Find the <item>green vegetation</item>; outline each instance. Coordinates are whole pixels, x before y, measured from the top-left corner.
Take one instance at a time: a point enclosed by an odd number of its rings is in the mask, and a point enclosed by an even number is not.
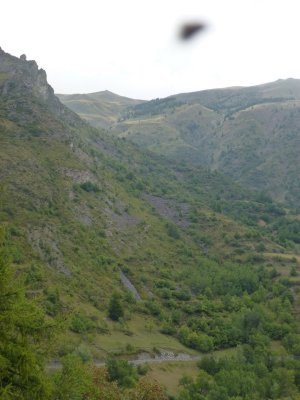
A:
[[[169,160],[218,170],[249,188],[266,191],[272,198],[298,209],[300,194],[298,172],[300,167],[299,160],[299,143],[300,87],[299,80],[287,79],[248,88],[235,88],[208,90],[171,96],[164,99],[157,99],[137,104],[128,104],[126,109],[115,108],[115,119],[110,125],[110,134],[129,139],[143,148],[168,157]],[[108,114],[102,105],[97,111],[87,111],[81,115],[93,124],[97,124],[97,118],[106,118]],[[77,105],[69,101],[70,96],[60,98],[77,113]],[[81,101],[83,106],[85,101],[83,95]]]
[[[106,363],[109,381],[113,382],[117,382],[119,386],[127,388],[134,387],[138,377],[136,368],[127,361],[125,360],[108,359]]]
[[[159,114],[170,111],[174,112],[175,108],[176,108],[184,104],[182,101],[178,101],[175,97],[169,97],[165,99],[157,99],[146,102],[129,107],[129,109],[125,117],[126,119],[131,118],[137,118],[141,117],[158,115]]]
[[[70,95],[58,94],[58,98],[71,109],[84,119],[87,119],[90,124],[98,128],[107,128],[112,124],[117,122],[128,107],[142,103],[142,100],[135,100],[114,94],[114,93],[107,91],[99,92],[81,95],[81,94]]]
[[[202,400],[225,399],[271,399],[297,398],[299,391],[299,362],[288,358],[284,360],[275,357],[270,353],[268,339],[261,334],[257,334],[252,337],[250,344],[240,349],[237,354],[231,357],[225,357],[218,360],[212,357],[203,358],[199,363],[199,372],[196,379],[183,378],[181,382],[182,388],[178,398],[182,400],[204,399]]]
[[[54,375],[53,380],[55,384],[55,388],[53,392],[53,399],[66,400],[70,399],[79,400],[87,399],[94,400],[112,399],[113,400],[167,400],[165,392],[161,386],[145,378],[138,378],[137,369],[124,360],[108,360],[107,364],[107,368],[96,368],[89,364],[85,364],[76,356],[69,355],[63,359],[63,365],[62,370]]]
[[[257,398],[280,398],[298,396],[299,329],[297,315],[299,308],[299,218],[291,209],[275,202],[265,192],[253,192],[219,173],[196,165],[192,155],[189,163],[174,161],[138,148],[128,141],[90,127],[57,101],[43,74],[34,64],[26,63],[0,52],[0,72],[9,60],[13,73],[13,82],[8,74],[0,84],[11,88],[0,100],[0,219],[6,230],[5,251],[10,256],[15,280],[9,275],[6,258],[1,254],[3,302],[0,319],[1,349],[0,362],[3,398],[46,399],[165,399],[166,395],[159,385],[151,383],[146,376],[152,373],[118,358],[135,358],[142,351],[153,356],[166,350],[197,355],[227,349],[240,349],[233,356],[200,364],[200,378],[183,380],[181,399],[205,398],[250,398],[251,389]],[[178,97],[181,102],[158,100],[139,107],[139,119],[133,119],[138,129],[144,129],[141,117],[151,119],[152,127],[161,121],[160,109],[164,108],[164,117],[172,118],[177,127],[177,111],[183,128],[194,134],[198,128],[185,112],[191,106],[204,124],[203,131],[211,124],[210,115],[216,111]],[[48,347],[48,360],[61,360],[62,368],[49,376],[43,372],[46,355],[43,338],[52,326],[57,333]],[[93,360],[108,359],[106,368],[93,368]],[[229,389],[229,371],[235,378],[233,388]],[[25,296],[19,288],[19,280],[25,283]],[[277,89],[273,104],[279,103]],[[283,358],[278,360],[278,347]]]
[[[123,400],[134,399],[140,399],[142,395],[144,399],[166,400],[164,392],[160,386],[142,379],[138,379],[138,374],[143,375],[147,372],[146,368],[136,368],[124,360],[108,359],[106,370],[96,369],[89,364],[85,364],[86,360],[82,355],[70,354],[62,359],[62,369],[51,377],[47,376],[44,371],[44,348],[53,330],[45,321],[44,313],[31,302],[25,298],[22,285],[17,284],[8,261],[6,245],[4,239],[4,233],[2,229],[1,233],[0,266],[0,296],[1,300],[0,315],[0,397],[4,400],[13,400],[18,399],[23,400],[49,400],[53,399],[66,400],[70,399],[79,400],[87,399],[96,400],[106,398]],[[122,390],[125,388],[132,388],[129,392]]]
[[[9,264],[8,253],[5,244],[3,228],[1,229],[0,236],[0,349],[0,398],[4,400],[22,399],[26,400],[29,399],[36,400],[49,398],[50,387],[48,382],[42,371],[43,365],[43,361],[42,340],[46,338],[50,328],[47,324],[43,314],[33,303],[26,299],[21,285],[16,279]]]
[[[110,318],[114,321],[117,321],[124,316],[124,313],[122,305],[120,299],[119,295],[115,293],[111,298],[109,305],[108,314]]]
[[[96,185],[89,181],[85,182],[80,185],[81,188],[87,192],[98,192],[99,190],[99,189]]]
[[[73,355],[68,355],[63,360],[63,366],[61,371],[54,376],[54,381],[55,385],[54,394],[54,399],[64,400],[69,399],[80,400],[86,398],[94,400],[98,398],[99,393],[96,386],[93,381],[92,367],[84,365],[80,358]]]

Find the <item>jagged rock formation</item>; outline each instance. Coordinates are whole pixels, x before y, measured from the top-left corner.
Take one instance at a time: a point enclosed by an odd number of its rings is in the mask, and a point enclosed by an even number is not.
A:
[[[82,122],[79,117],[62,104],[54,94],[53,88],[48,84],[45,70],[39,68],[35,60],[27,61],[26,57],[24,54],[17,58],[5,52],[0,48],[0,90],[1,102],[6,104],[6,110],[9,111],[9,115],[12,120],[22,122],[28,122],[35,119],[35,109],[38,113],[37,106],[33,103],[39,103],[45,106],[57,116],[61,116],[71,124],[77,126],[81,126]]]

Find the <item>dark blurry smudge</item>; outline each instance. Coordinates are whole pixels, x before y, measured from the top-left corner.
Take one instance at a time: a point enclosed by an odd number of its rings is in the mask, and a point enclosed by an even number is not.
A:
[[[183,40],[188,40],[195,36],[197,34],[204,31],[206,29],[206,25],[203,23],[189,23],[182,25],[182,26],[180,30],[180,38]]]

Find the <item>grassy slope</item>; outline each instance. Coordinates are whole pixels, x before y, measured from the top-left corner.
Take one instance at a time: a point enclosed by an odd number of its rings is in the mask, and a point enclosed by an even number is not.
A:
[[[269,210],[270,202],[263,202],[222,176],[202,169],[173,166],[162,158],[153,156],[120,139],[112,139],[82,123],[75,115],[60,106],[52,96],[45,101],[37,97],[33,80],[33,87],[24,87],[22,79],[19,88],[1,96],[0,119],[0,154],[1,200],[0,209],[1,223],[7,226],[13,262],[16,268],[24,274],[28,288],[28,295],[36,298],[50,315],[62,321],[63,332],[57,338],[51,353],[60,355],[78,348],[84,342],[96,358],[103,357],[108,351],[129,352],[156,347],[169,347],[176,351],[183,351],[185,347],[174,339],[159,332],[161,320],[148,313],[145,304],[153,296],[165,315],[169,313],[157,285],[160,281],[169,282],[176,291],[189,289],[188,276],[197,271],[199,264],[212,263],[221,266],[226,259],[246,264],[256,251],[257,241],[264,243],[266,252],[272,253],[285,251],[281,245],[260,236],[259,222],[263,214],[268,214],[271,220],[278,218]],[[120,267],[139,290],[144,302],[134,304],[131,300],[126,302],[125,323],[107,322],[107,307],[111,293],[117,289],[125,299],[128,294],[120,279]],[[79,334],[68,329],[74,317],[80,313],[93,325],[89,331]],[[250,213],[254,222],[251,226],[242,222],[240,210],[251,204]],[[8,57],[8,61],[19,66],[17,61]],[[223,214],[218,208],[222,197]],[[183,303],[177,300],[178,309]],[[8,76],[4,83],[10,82]]]
[[[114,94],[114,93],[107,91],[99,92],[87,94],[77,94],[71,95],[57,94],[58,98],[66,105],[81,117],[85,119],[92,125],[99,128],[106,128],[117,121],[119,117],[129,106],[133,106],[142,102],[142,100],[135,100]]]

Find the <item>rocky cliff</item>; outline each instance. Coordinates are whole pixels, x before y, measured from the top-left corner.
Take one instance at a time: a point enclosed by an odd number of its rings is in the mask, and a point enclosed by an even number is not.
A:
[[[54,94],[53,88],[48,84],[46,72],[38,67],[37,63],[33,60],[27,60],[24,54],[17,58],[5,52],[0,48],[0,95],[2,104],[7,112],[8,116],[14,121],[20,123],[33,121],[35,117],[37,104],[45,106],[57,117],[62,117],[73,125],[78,126],[83,125],[79,117],[62,104]],[[30,108],[28,103],[30,101]]]

